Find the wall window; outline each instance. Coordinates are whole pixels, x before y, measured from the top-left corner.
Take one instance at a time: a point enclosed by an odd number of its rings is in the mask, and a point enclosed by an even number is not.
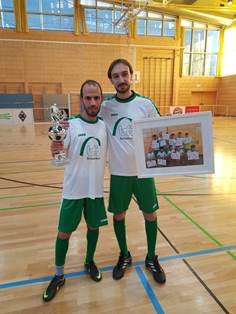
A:
[[[72,31],[74,30],[74,7],[73,0],[27,0],[27,7],[28,25],[29,29],[49,30]]]
[[[81,0],[80,4],[84,6],[85,21],[88,32],[106,33],[115,34],[127,34],[128,31],[126,27],[123,22],[123,16],[125,16],[128,8],[123,8],[117,5],[99,1],[93,0]]]
[[[175,18],[170,16],[168,16],[161,14],[145,11],[141,11],[137,16],[136,22],[137,28],[137,34],[139,35],[154,36],[161,36],[174,37],[175,35]]]
[[[0,28],[15,28],[16,25],[15,24],[14,5],[13,0],[0,0]]]
[[[180,25],[184,27],[184,40],[183,63],[183,75],[202,76],[216,76],[217,70],[218,53],[219,45],[219,31],[216,27],[205,24],[193,22],[192,21],[182,20]]]

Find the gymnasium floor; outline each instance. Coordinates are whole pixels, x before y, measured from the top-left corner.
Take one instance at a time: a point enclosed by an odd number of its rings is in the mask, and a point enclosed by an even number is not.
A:
[[[116,263],[119,253],[112,226],[112,217],[109,213],[109,225],[101,229],[96,255],[96,261],[103,271],[103,280],[99,283],[92,282],[84,272],[83,265],[86,243],[86,228],[84,220],[72,236],[65,269],[67,281],[54,300],[47,304],[42,303],[41,295],[54,272],[54,245],[57,228],[58,209],[62,184],[63,170],[50,165],[49,141],[47,137],[48,124],[39,124],[32,127],[17,127],[1,126],[0,140],[1,144],[0,167],[0,226],[1,234],[0,251],[0,313],[44,314],[49,313],[175,313],[236,313],[236,137],[236,118],[215,117],[213,124],[214,134],[215,174],[178,177],[161,177],[155,179],[160,203],[157,251],[162,265],[166,272],[167,278],[166,284],[161,286],[154,282],[150,273],[146,271],[143,263],[146,253],[146,241],[142,216],[133,200],[127,215],[127,231],[129,248],[133,256],[133,263],[122,280],[114,281],[111,276],[112,266]],[[107,201],[109,187],[109,176],[106,172],[105,183],[105,196]]]

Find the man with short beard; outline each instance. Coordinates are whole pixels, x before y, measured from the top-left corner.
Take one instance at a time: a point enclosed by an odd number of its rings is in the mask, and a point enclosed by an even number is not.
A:
[[[103,121],[97,117],[103,99],[101,87],[99,83],[93,80],[87,80],[82,84],[80,94],[80,102],[84,110],[80,115],[73,116],[69,121],[69,126],[64,143],[52,141],[51,146],[51,151],[53,155],[65,148],[67,152],[69,163],[65,165],[63,191],[57,237],[55,251],[55,274],[43,295],[43,299],[46,303],[53,299],[58,291],[65,284],[64,267],[67,252],[69,245],[69,240],[72,233],[78,227],[83,213],[87,226],[87,251],[84,266],[91,279],[97,282],[103,278],[101,272],[97,267],[94,261],[94,255],[99,233],[99,227],[108,223],[104,205],[103,192],[103,183],[107,142],[106,129]]]
[[[159,283],[163,284],[166,280],[164,271],[158,261],[158,257],[155,253],[155,249],[157,236],[157,219],[156,210],[159,208],[157,199],[155,186],[153,178],[138,179],[135,158],[133,136],[133,128],[132,121],[136,119],[155,117],[159,117],[159,113],[152,101],[146,97],[142,96],[131,90],[131,82],[133,71],[131,64],[126,59],[117,59],[112,62],[108,70],[108,77],[116,90],[117,94],[110,99],[103,102],[100,113],[107,127],[108,134],[109,156],[109,164],[111,176],[110,185],[110,193],[108,210],[113,213],[113,221],[114,229],[120,250],[120,255],[117,263],[113,270],[113,278],[117,280],[121,279],[124,275],[127,266],[131,264],[132,258],[127,246],[126,238],[125,219],[126,212],[128,208],[133,194],[135,195],[139,208],[142,212],[145,220],[145,226],[147,241],[147,253],[145,263],[148,270],[150,270],[155,280]]]

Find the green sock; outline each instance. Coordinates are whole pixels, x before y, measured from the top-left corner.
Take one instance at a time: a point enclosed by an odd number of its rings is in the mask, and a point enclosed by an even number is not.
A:
[[[89,263],[89,262],[93,261],[94,255],[96,248],[97,243],[99,234],[99,229],[94,230],[88,229],[87,232],[87,251],[86,256],[85,263]]]
[[[148,250],[148,259],[149,259],[153,258],[155,254],[155,250],[157,237],[157,220],[151,221],[149,221],[145,220],[145,226],[147,242]]]
[[[121,252],[124,256],[128,256],[128,251],[126,237],[125,219],[123,220],[117,220],[113,219],[113,224],[115,233],[119,246]]]
[[[57,237],[56,242],[55,259],[55,265],[58,266],[63,266],[65,263],[66,255],[68,250],[69,244],[69,239],[67,239],[63,240]]]

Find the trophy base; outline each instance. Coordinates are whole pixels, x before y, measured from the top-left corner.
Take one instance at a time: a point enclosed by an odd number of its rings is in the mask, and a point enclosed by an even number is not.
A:
[[[54,166],[59,167],[61,167],[65,165],[70,161],[66,159],[60,159],[62,160],[56,159],[53,160],[51,160],[51,164]]]

